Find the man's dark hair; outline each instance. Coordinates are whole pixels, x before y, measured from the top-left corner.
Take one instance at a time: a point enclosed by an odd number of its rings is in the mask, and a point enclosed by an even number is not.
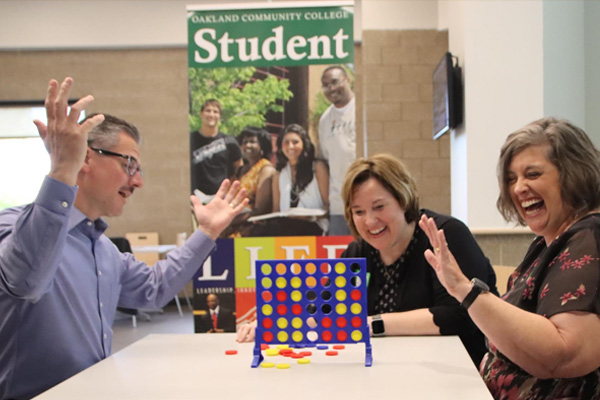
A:
[[[88,134],[88,144],[89,146],[107,149],[117,145],[119,141],[119,134],[124,133],[133,139],[137,144],[141,144],[141,137],[137,128],[131,123],[109,114],[104,114],[104,121],[92,129]],[[94,113],[87,116],[84,121],[98,115],[98,113]]]

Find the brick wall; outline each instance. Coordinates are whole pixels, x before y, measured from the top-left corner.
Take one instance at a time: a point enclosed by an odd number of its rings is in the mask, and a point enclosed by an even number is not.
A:
[[[445,135],[436,141],[432,140],[432,72],[448,48],[448,33],[432,30],[409,30],[407,31],[365,31],[356,62],[357,68],[357,85],[362,85],[360,94],[357,90],[357,97],[363,100],[366,108],[367,154],[371,155],[382,152],[391,153],[403,161],[416,179],[421,200],[421,206],[446,214],[450,214],[450,159],[449,136]],[[358,154],[363,155],[362,142]],[[358,110],[361,118],[362,110]]]

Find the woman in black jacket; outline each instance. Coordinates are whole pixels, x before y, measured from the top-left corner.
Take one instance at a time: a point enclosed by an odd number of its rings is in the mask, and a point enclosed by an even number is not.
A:
[[[468,279],[476,277],[487,283],[493,293],[497,294],[495,273],[467,227],[457,219],[420,208],[415,182],[401,162],[390,155],[382,154],[365,159],[356,159],[347,172],[342,190],[346,219],[356,240],[349,245],[341,257],[363,257],[367,258],[368,290],[368,311],[372,334],[376,336],[409,335],[459,335],[474,363],[478,365],[486,350],[484,336],[470,319],[468,314],[440,283],[424,256],[425,249],[431,248],[428,238],[417,224],[422,214],[434,219],[437,225],[445,231],[449,246]]]

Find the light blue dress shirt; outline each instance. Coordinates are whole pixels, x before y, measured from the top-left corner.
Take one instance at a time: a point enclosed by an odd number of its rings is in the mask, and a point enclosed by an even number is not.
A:
[[[91,221],[73,206],[77,188],[69,186],[47,176],[33,204],[0,211],[0,399],[32,397],[105,358],[111,354],[112,326],[117,306],[132,308],[160,308],[172,299],[190,279],[215,247],[215,242],[199,231],[195,232],[182,247],[168,253],[167,258],[150,267],[128,253],[122,254],[104,233],[108,225],[101,219]]]

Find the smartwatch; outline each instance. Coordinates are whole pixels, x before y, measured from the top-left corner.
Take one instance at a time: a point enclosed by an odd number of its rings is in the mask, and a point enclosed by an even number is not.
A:
[[[471,281],[472,285],[472,289],[462,301],[461,305],[464,309],[468,309],[475,300],[480,294],[485,292],[489,292],[489,287],[486,283],[481,280],[477,278],[473,278]]]
[[[384,322],[379,314],[372,316],[371,325],[371,330],[374,337],[383,336],[385,336],[385,327]]]

